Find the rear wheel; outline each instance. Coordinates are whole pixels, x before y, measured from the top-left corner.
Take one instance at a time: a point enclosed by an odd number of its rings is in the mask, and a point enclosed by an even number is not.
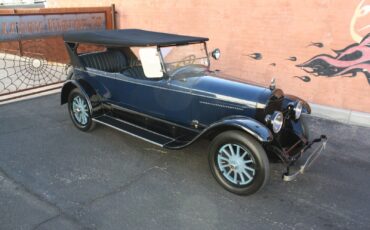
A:
[[[90,108],[89,107],[88,100],[81,92],[77,87],[70,92],[68,99],[68,106],[69,112],[71,119],[76,127],[81,130],[83,131],[87,131],[91,130],[94,126],[94,122],[92,121]]]
[[[263,188],[269,179],[270,170],[269,169],[269,162],[265,152],[261,145],[252,137],[240,131],[227,131],[215,137],[211,144],[209,154],[209,162],[211,171],[217,182],[230,192],[240,195],[250,195]]]

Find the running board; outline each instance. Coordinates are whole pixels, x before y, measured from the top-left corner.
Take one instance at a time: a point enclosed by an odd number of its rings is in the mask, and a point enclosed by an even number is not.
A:
[[[144,128],[123,120],[111,116],[105,115],[103,115],[92,119],[96,122],[107,126],[122,132],[141,139],[156,145],[163,147],[167,144],[175,141],[176,140],[172,138],[155,132]]]

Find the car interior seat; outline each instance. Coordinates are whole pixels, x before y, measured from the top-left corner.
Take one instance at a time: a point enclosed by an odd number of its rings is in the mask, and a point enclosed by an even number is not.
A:
[[[129,60],[122,51],[118,50],[108,49],[107,51],[91,53],[79,55],[80,59],[81,59],[84,66],[108,72],[119,72],[124,75],[133,78],[142,79],[146,79],[143,69],[140,62],[136,61]]]
[[[122,74],[127,76],[130,77],[141,79],[146,79],[145,74],[143,70],[143,67],[140,65],[136,65],[138,66],[132,66],[127,68],[121,72]]]
[[[80,58],[84,66],[108,72],[119,72],[123,69],[127,68],[128,64],[127,58],[126,57],[121,51],[117,50],[107,50],[107,51],[91,53],[79,55]]]

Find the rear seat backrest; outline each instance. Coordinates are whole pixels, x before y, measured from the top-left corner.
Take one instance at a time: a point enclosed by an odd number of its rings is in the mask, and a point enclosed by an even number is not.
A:
[[[127,64],[127,59],[123,53],[121,51],[117,50],[106,50],[108,51],[92,53],[87,54],[83,54],[79,56],[81,60],[85,67],[88,67],[97,69],[108,72],[118,72],[127,67],[128,63]]]

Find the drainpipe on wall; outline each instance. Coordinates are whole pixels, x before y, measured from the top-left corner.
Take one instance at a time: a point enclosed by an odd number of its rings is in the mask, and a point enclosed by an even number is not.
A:
[[[112,29],[117,29],[116,26],[116,19],[115,14],[116,16],[115,4],[111,4],[112,14]]]

